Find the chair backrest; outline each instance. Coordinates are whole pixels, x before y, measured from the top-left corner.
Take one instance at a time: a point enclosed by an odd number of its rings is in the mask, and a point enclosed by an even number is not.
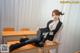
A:
[[[27,31],[31,29],[28,28],[21,28],[20,31]]]
[[[54,38],[54,40],[58,40],[61,41],[63,30],[63,24],[55,35]]]
[[[3,28],[3,31],[15,31],[15,28],[11,27],[7,27]]]

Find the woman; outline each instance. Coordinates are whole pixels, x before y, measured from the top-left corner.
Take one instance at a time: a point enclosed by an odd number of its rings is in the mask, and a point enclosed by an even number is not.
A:
[[[53,40],[55,35],[59,30],[62,25],[62,22],[60,20],[60,15],[63,15],[63,13],[56,9],[52,11],[52,16],[54,19],[49,21],[47,24],[48,25],[44,28],[39,29],[37,34],[38,36],[36,38],[30,39],[27,38],[23,39],[20,40],[20,43],[17,43],[10,46],[10,52],[23,46],[28,44],[32,44],[32,42],[35,46],[42,47],[43,47],[46,40],[48,40],[52,41]]]

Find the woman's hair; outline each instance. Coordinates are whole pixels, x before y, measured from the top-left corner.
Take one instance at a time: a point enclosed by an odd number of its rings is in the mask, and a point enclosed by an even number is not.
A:
[[[64,13],[60,12],[60,11],[56,9],[52,11],[52,17],[54,12],[56,15],[64,15]]]

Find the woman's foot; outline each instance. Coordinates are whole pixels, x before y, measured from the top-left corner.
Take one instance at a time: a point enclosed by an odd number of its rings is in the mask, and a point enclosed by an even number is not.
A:
[[[12,44],[9,48],[10,53],[11,52],[18,48],[19,43],[15,43],[17,44]]]

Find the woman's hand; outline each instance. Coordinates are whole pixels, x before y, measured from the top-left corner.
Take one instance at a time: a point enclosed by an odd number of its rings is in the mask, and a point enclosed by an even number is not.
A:
[[[53,45],[53,41],[46,40],[45,44],[48,45]]]

